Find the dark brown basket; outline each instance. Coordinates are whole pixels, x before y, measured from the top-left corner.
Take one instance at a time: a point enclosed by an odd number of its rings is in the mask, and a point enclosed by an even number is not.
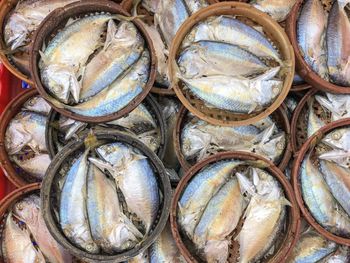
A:
[[[337,93],[350,94],[350,87],[339,86],[331,83],[323,79],[316,74],[306,62],[303,57],[297,41],[297,21],[302,6],[305,1],[303,0],[299,0],[294,6],[287,20],[286,27],[286,31],[288,35],[292,45],[294,49],[296,60],[296,70],[301,77],[312,86],[318,89],[329,92],[333,93]],[[333,0],[322,0],[322,2],[328,12],[330,10]]]
[[[289,120],[284,106],[283,104],[271,115],[276,121],[278,125],[286,134],[287,143],[286,144],[286,148],[282,158],[277,167],[283,172],[287,166],[292,155],[292,151],[290,139],[291,135],[290,134],[290,129]],[[193,164],[192,164],[186,160],[181,150],[181,132],[186,122],[187,117],[189,112],[183,105],[177,115],[176,125],[173,134],[173,138],[175,146],[176,154],[182,167],[185,171],[189,170]]]
[[[3,37],[1,37],[0,42],[0,59],[4,64],[7,69],[13,74],[20,79],[26,82],[33,87],[34,83],[29,74],[30,71],[29,66],[29,54],[22,52],[18,58],[22,63],[20,64],[28,64],[25,68],[26,73],[22,70],[20,70],[2,50],[6,50],[6,45],[5,45]],[[12,9],[15,8],[19,0],[2,0],[0,4],[0,36],[4,36],[4,31],[5,23]],[[111,0],[117,3],[121,3],[121,0]]]
[[[308,114],[308,103],[312,97],[318,93],[319,91],[313,88],[314,89],[309,90],[305,95],[300,101],[293,114],[291,122],[291,143],[294,154],[298,154],[299,151],[302,146],[307,140],[307,130],[308,122],[307,118]],[[314,101],[313,107],[317,116],[321,119],[326,123],[330,123],[331,121],[329,114],[323,108],[317,101]]]
[[[172,232],[177,245],[181,253],[185,258],[187,262],[199,262],[195,256],[191,254],[189,250],[186,246],[180,233],[177,218],[178,202],[186,186],[189,182],[201,169],[209,164],[224,160],[231,159],[249,161],[258,161],[273,176],[278,180],[284,190],[287,199],[291,202],[292,206],[288,207],[287,220],[287,228],[281,244],[276,253],[269,258],[267,262],[274,263],[286,262],[288,257],[295,245],[298,239],[300,230],[300,215],[295,196],[294,195],[293,190],[286,176],[270,161],[255,154],[242,152],[225,152],[210,157],[198,163],[189,170],[186,173],[179,183],[176,189],[172,202],[170,217]],[[228,261],[233,263],[237,262],[238,256],[238,245],[237,243],[232,246],[229,251],[230,257]]]
[[[166,141],[166,125],[164,117],[158,104],[156,100],[149,94],[142,103],[145,105],[152,115],[157,124],[157,127],[159,127],[161,140],[160,141],[160,146],[157,152],[158,157],[161,159],[164,157]],[[59,130],[57,128],[57,123],[59,119],[60,115],[59,113],[52,109],[48,117],[48,121],[46,125],[46,138],[49,154],[52,159],[59,151],[56,143],[58,139]],[[89,132],[93,125],[89,125],[81,134],[83,137]]]
[[[32,183],[23,178],[30,178],[31,176],[23,171],[12,162],[11,161],[5,147],[5,138],[6,130],[10,121],[14,118],[17,113],[19,113],[24,103],[29,99],[34,96],[39,95],[36,89],[31,88],[23,91],[14,98],[7,106],[3,112],[0,118],[1,122],[0,123],[0,164],[7,178],[17,187],[21,187],[30,183]]]
[[[305,84],[293,85],[290,90],[292,92],[299,92],[306,91],[312,88],[312,86],[306,83]]]
[[[127,12],[123,10],[121,6],[110,1],[104,0],[81,0],[64,7],[55,10],[48,16],[44,20],[36,32],[34,38],[30,60],[31,71],[34,83],[42,97],[49,101],[55,99],[51,96],[48,93],[41,82],[40,71],[38,65],[40,58],[39,52],[45,42],[53,38],[53,37],[58,30],[63,27],[69,18],[74,17],[81,16],[85,14],[99,12],[109,12],[113,14],[120,14],[124,16],[130,16]],[[76,114],[66,109],[57,107],[52,103],[50,103],[53,108],[61,114],[69,118],[83,122],[96,123],[101,123],[111,121],[119,118],[133,110],[145,98],[152,87],[155,79],[156,70],[156,60],[155,53],[151,39],[145,30],[142,24],[138,19],[134,19],[133,22],[145,39],[146,45],[149,50],[151,58],[149,78],[147,83],[142,92],[128,104],[128,105],[117,112],[105,116],[97,117],[89,117]]]
[[[350,118],[344,119],[333,122],[323,127],[306,141],[301,148],[294,162],[292,172],[292,183],[294,190],[297,202],[302,213],[304,217],[312,227],[316,229],[319,233],[328,239],[342,245],[350,246],[350,239],[341,237],[333,234],[322,227],[313,217],[304,203],[301,192],[301,186],[299,178],[300,170],[301,165],[306,154],[310,150],[323,138],[325,134],[330,132],[335,129],[350,125]]]
[[[268,15],[256,9],[249,4],[234,2],[221,2],[205,8],[197,12],[184,22],[177,33],[170,49],[169,62],[169,70],[172,85],[179,99],[187,109],[199,118],[208,122],[214,125],[229,126],[241,126],[254,123],[266,117],[276,110],[280,106],[287,95],[290,89],[294,75],[294,56],[293,49],[283,29]],[[273,42],[280,52],[284,61],[284,68],[280,70],[285,73],[284,84],[281,92],[274,102],[267,108],[260,113],[252,114],[237,114],[227,111],[207,107],[203,101],[197,98],[189,91],[184,88],[181,82],[176,80],[176,75],[174,63],[175,63],[182,41],[190,30],[194,26],[201,21],[211,16],[219,16],[222,15],[232,15],[245,22],[251,25],[257,25],[261,26],[266,34]]]
[[[148,158],[155,172],[159,188],[161,192],[162,200],[157,218],[149,235],[139,244],[134,248],[128,251],[116,255],[96,254],[90,254],[74,246],[65,236],[60,228],[54,211],[58,206],[59,187],[57,184],[62,177],[59,170],[63,167],[69,167],[71,160],[85,149],[85,139],[80,139],[66,145],[55,157],[51,163],[42,184],[41,197],[43,214],[47,227],[52,235],[62,246],[68,250],[75,256],[87,262],[119,262],[126,261],[140,253],[149,247],[157,238],[165,226],[168,219],[171,200],[171,188],[169,179],[162,163],[156,155],[147,147],[142,143],[129,135],[118,132],[103,132],[105,133],[96,132],[94,135],[97,140],[104,143],[115,142],[120,142],[128,144],[138,149],[144,155]]]

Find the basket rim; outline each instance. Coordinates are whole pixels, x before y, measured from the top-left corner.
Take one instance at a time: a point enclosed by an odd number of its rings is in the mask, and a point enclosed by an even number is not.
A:
[[[151,94],[148,94],[144,100],[141,103],[148,105],[152,108],[152,110],[156,117],[156,120],[160,128],[161,141],[160,144],[159,148],[157,152],[158,157],[161,159],[164,157],[165,151],[165,147],[167,142],[166,131],[167,129],[165,120],[163,112],[161,110],[159,105],[155,99]],[[48,116],[48,121],[46,124],[45,136],[46,136],[47,147],[50,157],[53,158],[59,152],[55,152],[55,148],[53,140],[53,135],[55,132],[57,133],[54,128],[50,125],[55,119],[59,113],[53,109],[52,108]]]
[[[299,176],[301,165],[306,153],[327,133],[335,129],[345,126],[350,125],[350,118],[348,118],[335,121],[330,123],[323,127],[315,133],[304,143],[299,152],[294,162],[291,176],[291,180],[298,205],[304,217],[311,226],[315,228],[318,233],[330,240],[343,245],[350,246],[350,238],[344,238],[331,233],[324,228],[319,224],[316,221],[304,203],[301,191],[301,186]]]
[[[251,124],[260,120],[268,116],[278,108],[286,97],[291,87],[294,75],[294,69],[295,61],[293,49],[285,32],[276,21],[273,20],[270,16],[248,4],[239,2],[221,2],[209,6],[200,10],[194,14],[183,23],[177,32],[170,49],[168,68],[170,78],[170,82],[177,96],[186,108],[199,118],[215,125],[228,126],[241,126]],[[264,27],[269,29],[270,32],[278,33],[283,49],[280,49],[285,55],[283,71],[284,70],[288,72],[284,80],[283,88],[278,96],[271,105],[256,115],[243,120],[233,121],[221,120],[207,115],[192,105],[187,99],[178,84],[180,81],[177,80],[175,76],[175,66],[177,54],[183,39],[184,39],[188,32],[199,22],[213,15],[218,15],[226,12],[231,12],[232,15],[241,15],[253,19],[259,19],[259,23],[265,23]]]
[[[173,140],[174,142],[176,155],[181,165],[185,172],[189,170],[192,166],[185,158],[181,150],[181,133],[183,124],[186,117],[189,112],[186,107],[182,105],[178,113],[177,114],[176,119],[175,128],[173,132]],[[282,118],[282,122],[283,122],[282,126],[285,126],[284,132],[286,133],[286,138],[287,142],[285,150],[282,158],[277,166],[281,171],[285,170],[292,156],[291,136],[292,138],[289,120],[286,111],[285,106],[283,103],[274,113],[278,114]]]
[[[84,146],[84,138],[68,143],[55,157],[52,161],[43,180],[41,190],[41,196],[43,216],[49,231],[56,241],[71,252],[71,254],[85,261],[92,262],[97,259],[100,262],[122,262],[134,257],[149,247],[157,238],[165,226],[169,216],[171,199],[171,187],[169,178],[167,177],[165,169],[162,163],[155,153],[154,153],[145,145],[140,141],[126,134],[119,132],[95,132],[94,135],[99,139],[105,139],[111,141],[126,143],[142,151],[142,153],[148,157],[157,171],[160,180],[163,186],[163,205],[160,218],[152,233],[139,245],[125,252],[114,255],[91,254],[73,245],[61,232],[55,222],[54,217],[51,212],[51,199],[50,195],[52,188],[53,181],[57,175],[57,171],[65,160],[70,155]]]
[[[24,186],[30,184],[29,182],[25,181],[22,177],[17,174],[15,169],[10,159],[6,149],[5,142],[5,137],[7,128],[10,122],[17,113],[19,113],[23,105],[26,101],[32,97],[39,95],[36,89],[30,88],[20,92],[20,93],[9,102],[0,116],[0,165],[5,175],[9,180],[13,184],[17,187],[16,188]]]
[[[258,161],[264,162],[266,164],[266,168],[272,176],[277,179],[283,188],[288,199],[291,203],[290,212],[291,220],[286,239],[279,250],[270,262],[278,263],[281,262],[285,262],[295,246],[300,234],[300,214],[296,199],[294,195],[293,189],[290,183],[283,173],[270,161],[258,155],[251,153],[237,151],[233,152],[225,152],[214,155],[192,166],[181,179],[176,189],[172,200],[170,218],[172,233],[180,252],[185,258],[187,262],[198,262],[189,251],[183,242],[179,231],[179,227],[177,221],[177,211],[178,205],[177,205],[181,195],[187,184],[202,168],[211,163],[212,163],[227,159],[236,159]]]
[[[297,135],[296,135],[298,120],[299,122],[300,115],[310,97],[314,96],[314,95],[320,91],[320,90],[312,88],[305,94],[299,102],[293,113],[291,121],[291,144],[293,153],[296,155],[299,153],[301,146],[299,149],[297,146]]]
[[[303,58],[302,54],[297,41],[297,21],[299,14],[301,8],[304,0],[300,0],[296,2],[287,19],[286,28],[286,33],[287,33],[291,43],[294,50],[296,62],[296,70],[300,76],[307,82],[314,87],[320,90],[333,93],[337,93],[350,94],[350,86],[340,86],[327,81],[318,76],[311,68],[306,62]]]
[[[108,0],[81,0],[67,5],[61,8],[56,9],[52,12],[44,19],[35,33],[30,56],[30,67],[35,85],[42,97],[58,112],[65,116],[78,121],[93,123],[101,123],[115,120],[130,112],[138,106],[147,95],[151,89],[155,80],[156,74],[156,68],[157,62],[154,47],[150,37],[141,23],[138,18],[133,19],[133,22],[144,38],[150,54],[150,60],[149,77],[147,82],[141,93],[139,94],[123,108],[116,112],[104,116],[94,117],[86,116],[74,113],[64,108],[57,107],[51,100],[57,102],[58,100],[51,96],[41,82],[40,73],[37,61],[39,58],[39,51],[41,48],[46,36],[56,30],[52,27],[52,23],[58,16],[61,23],[68,18],[67,13],[74,13],[69,16],[93,12],[93,10],[104,10],[108,12],[119,14],[126,16],[131,16],[120,5]],[[90,11],[84,10],[84,8],[90,9]]]

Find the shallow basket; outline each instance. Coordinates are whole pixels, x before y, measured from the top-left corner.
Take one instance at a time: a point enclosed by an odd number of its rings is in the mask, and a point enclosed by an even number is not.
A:
[[[277,122],[277,127],[286,132],[286,139],[287,141],[285,150],[281,160],[278,165],[278,168],[282,171],[284,171],[288,164],[292,154],[290,139],[291,135],[290,134],[290,127],[288,117],[284,105],[280,106],[272,115],[273,119]],[[181,147],[181,136],[182,130],[188,119],[188,114],[189,112],[183,105],[177,115],[176,124],[173,135],[173,142],[174,140],[176,154],[183,169],[186,171],[192,167],[195,163],[187,161],[182,152]]]
[[[273,176],[276,178],[284,190],[287,199],[291,202],[292,206],[287,206],[287,228],[284,235],[281,239],[280,246],[277,250],[277,252],[272,255],[264,262],[275,263],[285,262],[295,245],[298,239],[300,230],[300,216],[299,211],[292,187],[284,174],[270,161],[255,154],[242,152],[225,152],[210,157],[198,163],[189,170],[186,173],[179,183],[177,187],[173,198],[170,216],[172,232],[177,245],[187,262],[201,262],[197,257],[190,252],[189,246],[185,246],[185,237],[180,233],[179,226],[177,222],[178,202],[185,188],[192,178],[204,167],[210,164],[224,160],[230,160],[232,159],[258,163]],[[239,255],[239,244],[235,241],[233,241],[229,248],[229,257],[227,262],[231,263],[236,263]],[[242,226],[241,222],[238,226],[238,230]]]
[[[294,162],[292,172],[292,183],[294,190],[297,202],[302,213],[304,217],[312,227],[316,229],[319,233],[328,239],[342,245],[350,246],[350,238],[346,238],[338,236],[328,231],[321,226],[314,218],[304,203],[301,191],[301,186],[299,177],[301,165],[306,154],[324,137],[324,135],[330,132],[335,129],[350,125],[350,118],[347,118],[333,122],[323,127],[319,130],[304,143],[299,152]]]
[[[290,92],[302,92],[307,91],[312,88],[312,86],[306,83],[305,84],[293,85],[290,90]]]
[[[299,151],[303,144],[307,141],[308,113],[308,103],[313,96],[320,92],[313,88],[305,94],[298,104],[293,114],[291,122],[291,143],[294,154],[298,154]],[[315,114],[326,123],[330,123],[331,121],[330,115],[323,108],[315,99],[313,107]]]
[[[69,18],[75,17],[80,17],[84,15],[99,12],[108,12],[114,14],[119,14],[123,16],[130,16],[127,12],[123,10],[121,6],[110,1],[104,0],[81,0],[79,1],[55,10],[48,16],[44,20],[36,32],[34,38],[30,61],[32,75],[35,85],[42,97],[46,99],[56,111],[65,116],[72,119],[84,122],[97,123],[101,123],[115,120],[132,111],[145,98],[152,87],[155,79],[156,67],[156,60],[155,53],[151,39],[138,19],[134,19],[133,22],[140,32],[145,40],[145,45],[149,50],[151,59],[150,61],[149,78],[142,92],[131,101],[128,105],[116,112],[105,116],[93,117],[84,116],[56,106],[55,103],[51,103],[50,100],[59,101],[51,97],[41,81],[40,72],[38,65],[40,58],[39,50],[40,51],[44,43],[48,43],[57,34],[58,30],[63,28]]]
[[[5,136],[7,128],[10,122],[20,111],[23,105],[26,101],[32,97],[39,95],[36,89],[30,88],[19,93],[7,106],[3,112],[0,117],[1,122],[0,123],[0,164],[6,176],[16,187],[20,187],[25,185],[36,181],[32,176],[25,172],[10,160],[10,159],[5,146]],[[25,180],[26,177],[29,180]]]
[[[160,146],[157,152],[158,157],[161,159],[164,157],[166,141],[166,125],[165,120],[158,103],[151,95],[148,95],[142,103],[143,103],[150,112],[152,116],[156,122],[158,129],[159,127],[160,139]],[[52,109],[48,117],[48,120],[46,128],[46,135],[45,133],[47,143],[48,151],[52,159],[59,151],[57,145],[59,131],[57,128],[57,123],[59,119],[60,115],[59,113]],[[93,125],[88,125],[88,127],[84,129],[85,130],[78,134],[84,137],[89,131],[93,126]],[[69,141],[74,140],[73,138]]]
[[[229,126],[241,126],[254,123],[266,117],[276,110],[280,106],[287,95],[291,87],[294,74],[294,63],[295,65],[293,50],[283,29],[268,15],[256,9],[249,4],[234,2],[223,2],[212,5],[197,12],[184,22],[177,33],[170,49],[169,62],[169,69],[171,82],[176,94],[183,104],[188,110],[199,118],[204,120],[214,125]],[[283,87],[280,94],[271,105],[259,113],[249,114],[238,114],[228,111],[215,108],[210,108],[205,105],[204,101],[199,99],[188,90],[184,89],[183,83],[176,79],[176,74],[175,63],[178,56],[180,47],[183,40],[193,27],[201,21],[211,16],[219,16],[221,15],[232,15],[250,25],[258,25],[262,27],[267,36],[274,44],[280,52],[284,65],[281,69],[284,81]]]
[[[61,169],[68,169],[74,159],[77,158],[78,154],[83,152],[86,146],[86,140],[82,139],[67,144],[55,157],[51,163],[42,184],[41,196],[43,213],[46,224],[53,237],[65,248],[70,251],[75,256],[87,262],[119,262],[126,261],[140,253],[149,247],[157,238],[165,226],[168,219],[171,199],[171,188],[169,180],[162,163],[156,155],[151,150],[138,140],[126,134],[118,132],[96,132],[93,137],[99,142],[107,143],[114,142],[121,142],[129,145],[137,149],[147,157],[155,173],[162,199],[157,217],[149,234],[142,242],[132,249],[116,255],[98,254],[91,254],[73,245],[65,236],[59,225],[58,219],[56,213],[59,203],[59,185],[67,174]]]
[[[24,70],[22,70],[3,52],[1,50],[6,50],[6,46],[3,37],[1,37],[0,41],[0,59],[4,64],[9,71],[17,77],[22,80],[26,82],[33,87],[34,83],[32,79],[31,80],[29,65],[29,54],[21,52],[18,58],[22,65],[24,65],[26,61],[27,65]],[[15,8],[19,0],[2,0],[0,4],[0,36],[5,36],[4,35],[4,29],[6,21],[9,16],[10,12]],[[111,0],[117,3],[121,2],[121,0]]]
[[[296,63],[296,70],[301,77],[307,82],[314,87],[321,90],[333,93],[343,93],[350,94],[350,87],[346,87],[337,85],[327,81],[318,76],[306,62],[303,57],[297,41],[297,22],[304,0],[299,0],[294,6],[287,20],[286,27],[286,31],[288,35],[292,45],[295,53]],[[324,6],[326,11],[329,12],[332,4],[333,0],[320,0]]]

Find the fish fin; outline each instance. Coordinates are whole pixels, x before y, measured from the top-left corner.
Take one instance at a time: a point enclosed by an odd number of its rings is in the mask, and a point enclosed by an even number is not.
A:
[[[107,50],[108,48],[111,44],[112,43],[118,29],[113,19],[110,19],[108,22],[107,31],[106,40],[104,45],[103,50]]]
[[[81,84],[78,80],[74,74],[73,73],[70,77],[70,83],[69,88],[75,102],[78,103],[79,103],[80,96]]]
[[[134,235],[136,237],[140,239],[144,238],[143,237],[143,234],[138,230],[132,222],[125,214],[121,213],[120,216],[121,220],[128,228]]]
[[[68,19],[66,23],[65,27],[67,27],[76,21],[75,20],[75,19],[71,17],[71,18]]]
[[[42,60],[44,64],[44,65],[48,65],[49,64],[49,60],[43,51],[39,50],[39,53]]]
[[[276,127],[277,126],[273,123],[270,127],[266,128],[263,132],[261,140],[259,144],[259,146],[261,146],[270,140],[271,136],[272,136],[274,131]]]
[[[256,195],[256,190],[254,186],[250,180],[244,175],[238,172],[236,174],[239,184],[242,195],[243,194],[247,193],[252,196]]]
[[[253,79],[253,82],[257,82],[265,80],[269,80],[275,77],[280,70],[281,67],[279,66],[272,68],[264,73],[265,74],[262,74],[258,76]]]
[[[254,102],[253,102],[250,107],[248,111],[248,114],[252,113],[258,106],[258,104]]]
[[[98,158],[90,157],[87,159],[98,168],[102,171],[104,172],[106,170],[112,173],[112,174],[114,173],[114,169],[112,165],[109,163],[105,161]]]

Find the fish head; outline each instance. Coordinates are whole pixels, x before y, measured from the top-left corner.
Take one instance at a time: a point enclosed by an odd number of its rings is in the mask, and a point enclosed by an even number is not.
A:
[[[17,13],[14,13],[9,20],[5,27],[4,34],[4,38],[7,45],[11,47],[11,50],[15,50],[20,47],[26,45],[28,41],[27,37],[29,33],[28,28],[28,22],[26,18],[22,15]]]
[[[337,129],[331,132],[325,136],[322,140],[322,142],[331,147],[341,149],[345,151],[349,151],[350,149],[350,129],[346,128],[340,128],[342,129]]]
[[[23,124],[20,120],[16,119],[12,120],[6,131],[5,138],[5,145],[7,150],[10,155],[20,152],[32,139],[32,136],[28,133]]]
[[[13,212],[16,217],[22,221],[29,225],[32,225],[36,223],[38,219],[38,215],[40,212],[40,200],[39,196],[35,195],[31,195],[27,197],[16,203],[13,207]]]

